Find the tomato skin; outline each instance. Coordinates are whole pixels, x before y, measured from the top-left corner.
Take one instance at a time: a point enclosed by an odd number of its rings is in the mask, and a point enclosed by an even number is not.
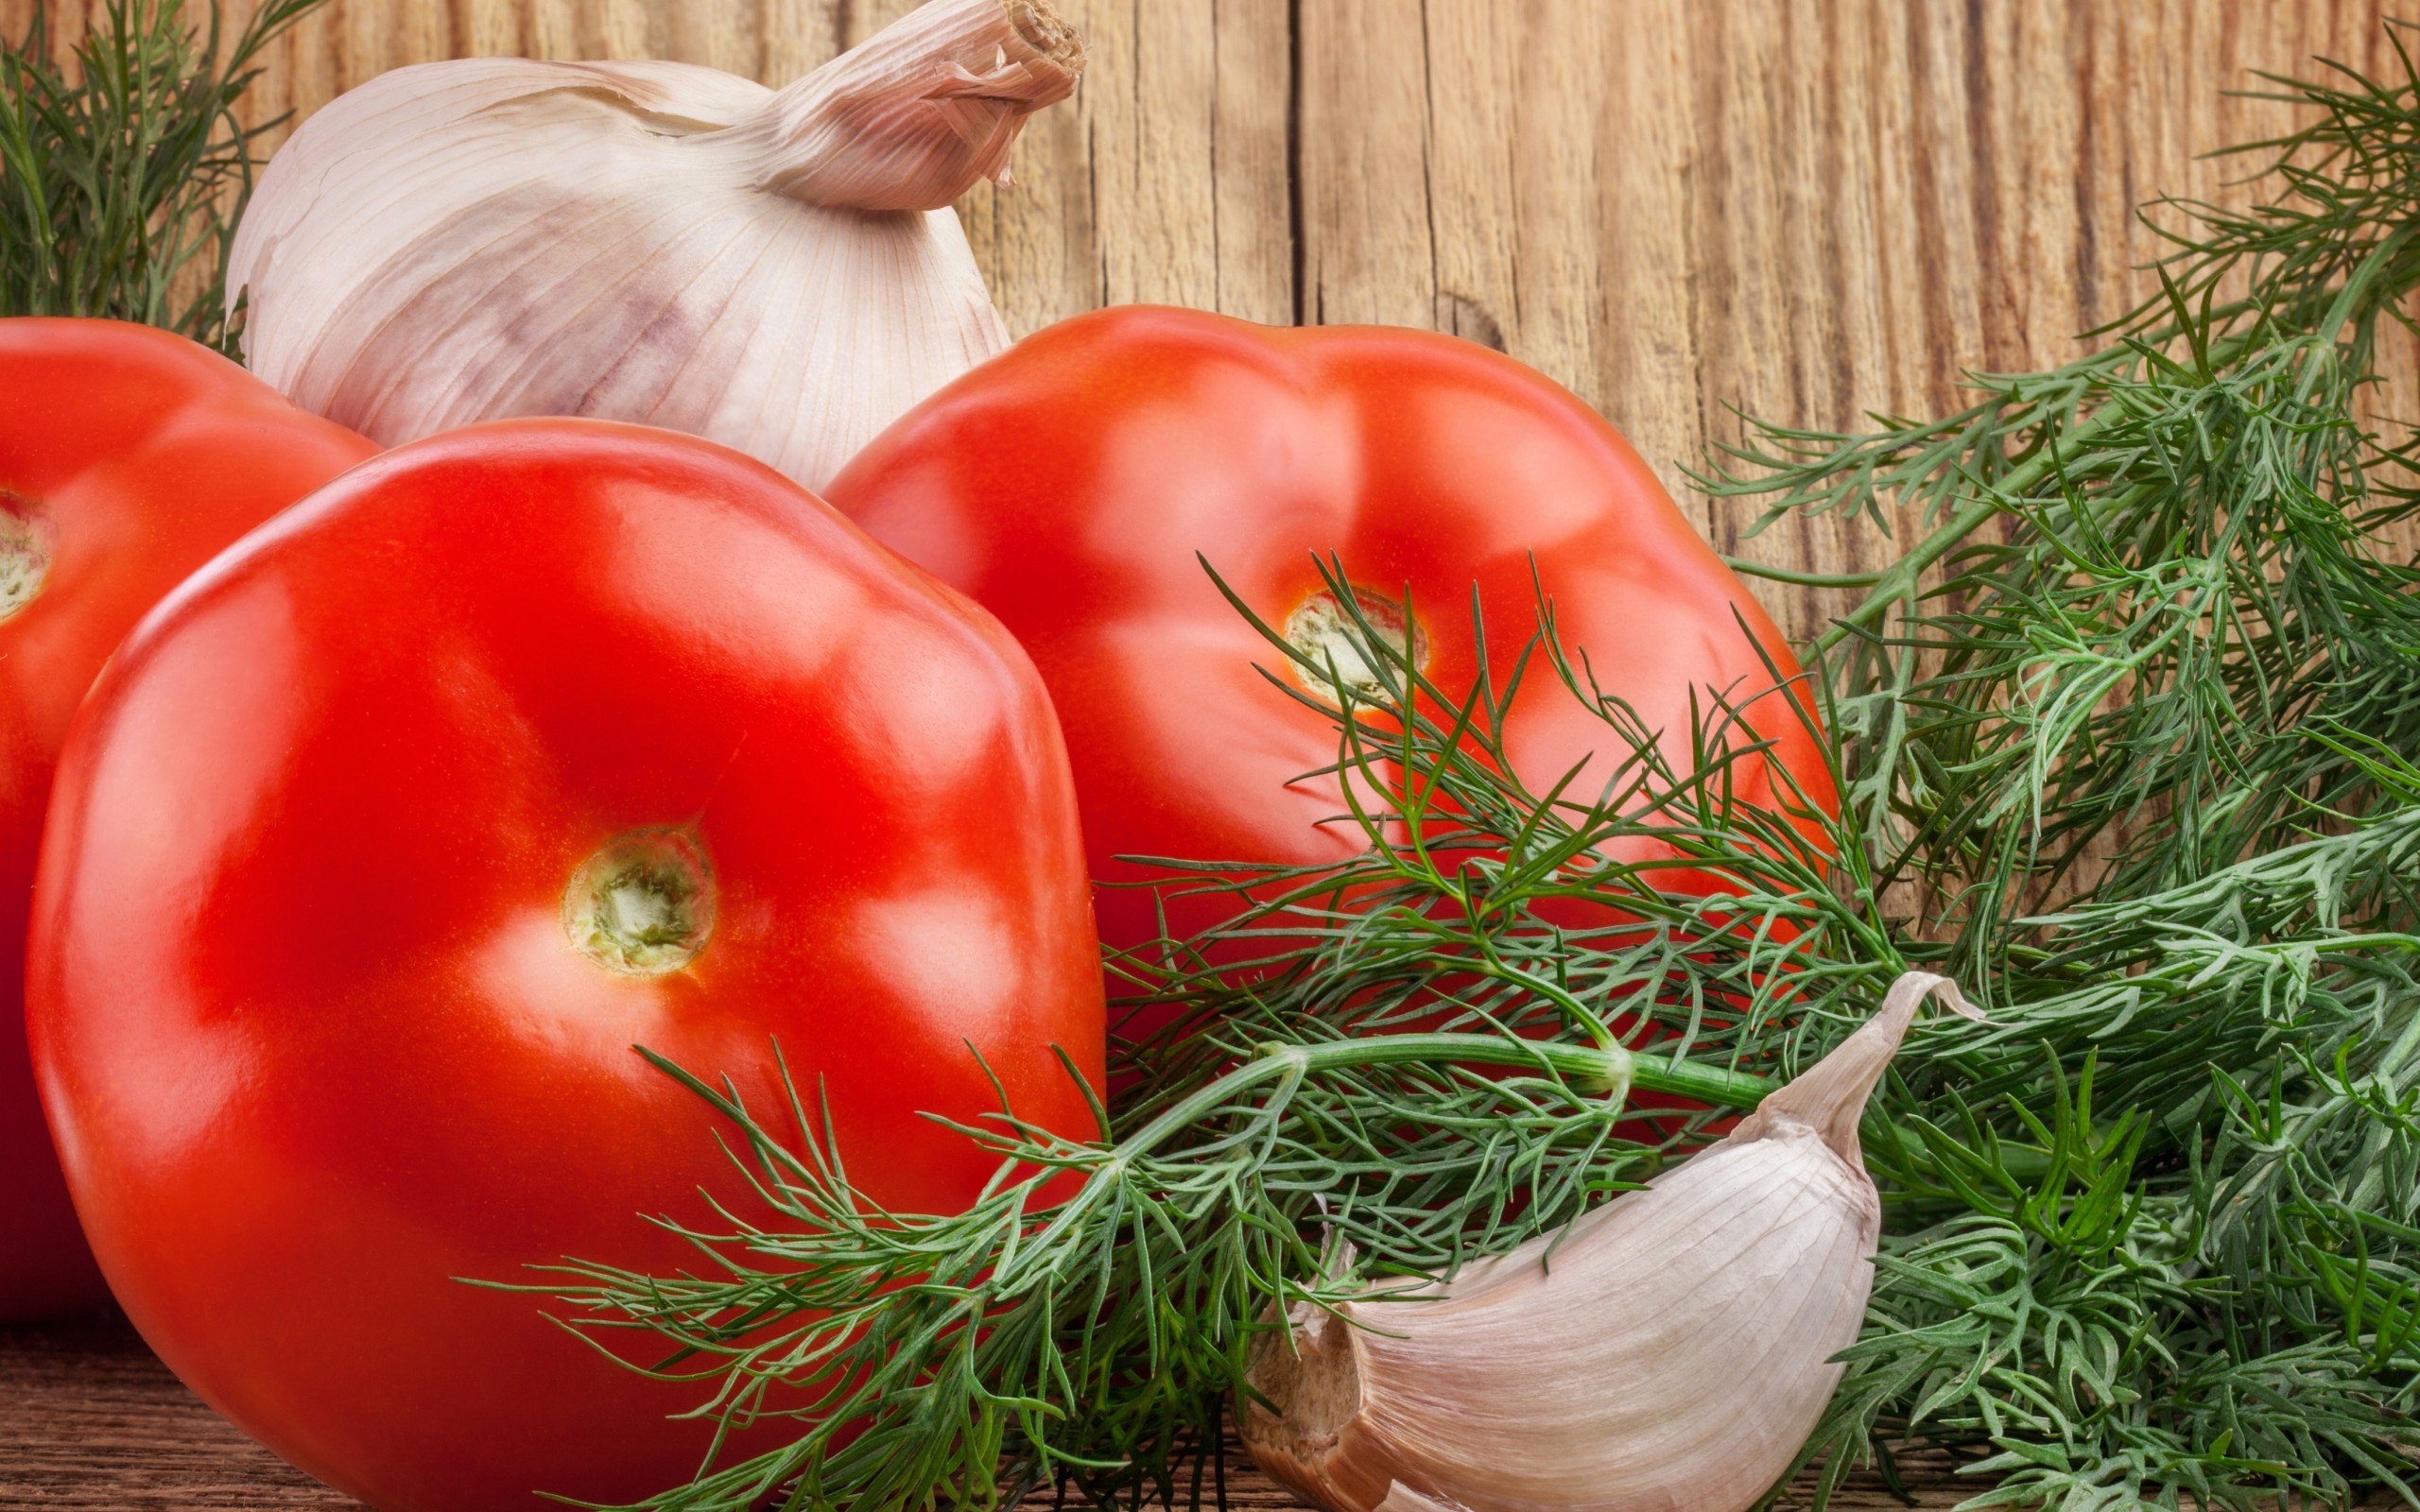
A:
[[[993,1162],[920,1110],[977,1118],[998,1106],[971,1041],[1023,1115],[1075,1135],[1093,1127],[1084,1096],[1049,1052],[1061,1044],[1098,1086],[1104,1054],[1101,992],[1069,773],[1041,681],[997,623],[770,471],[710,442],[601,421],[524,420],[417,441],[357,470],[217,559],[144,623],[94,690],[62,759],[38,885],[28,989],[33,1053],[70,1181],[110,1282],[148,1341],[208,1401],[293,1462],[385,1512],[528,1508],[533,1490],[618,1503],[688,1480],[707,1447],[705,1425],[666,1421],[704,1393],[631,1375],[542,1319],[539,1301],[448,1279],[537,1280],[523,1266],[570,1255],[664,1273],[701,1263],[642,1212],[720,1229],[697,1189],[752,1211],[703,1102],[641,1060],[639,1043],[736,1090],[780,1127],[776,1040],[811,1108],[820,1083],[853,1179],[884,1205],[942,1211],[972,1197]],[[566,885],[614,837],[670,827],[689,835],[711,868],[715,921],[701,952],[668,975],[616,975],[571,946]]]
[[[1484,603],[1489,661],[1501,680],[1534,630],[1537,582],[1554,601],[1562,644],[1658,730],[1667,755],[1687,769],[1692,693],[1725,690],[1816,803],[1834,801],[1819,742],[1780,696],[1756,646],[1789,678],[1798,672],[1784,639],[1741,583],[1691,530],[1648,467],[1614,429],[1564,388],[1501,354],[1456,338],[1390,327],[1269,328],[1184,309],[1124,307],[1080,317],[1038,334],[942,389],[876,438],[829,487],[829,499],[873,534],[987,606],[1025,643],[1052,690],[1073,758],[1094,877],[1107,883],[1152,876],[1118,855],[1307,864],[1359,850],[1357,830],[1318,822],[1343,812],[1333,781],[1288,782],[1336,760],[1333,728],[1256,673],[1280,658],[1215,590],[1197,552],[1272,627],[1322,588],[1314,558],[1337,553],[1356,583],[1392,598],[1407,591],[1430,641],[1429,675],[1459,697],[1479,675],[1469,609],[1474,586]],[[1533,664],[1507,733],[1514,768],[1540,793],[1607,741],[1607,730]],[[1131,948],[1157,935],[1150,893],[1112,887],[1098,897],[1105,944]],[[1741,798],[1772,804],[1781,784],[1762,762],[1739,770]],[[1613,772],[1599,756],[1569,791],[1591,799]],[[1207,905],[1171,913],[1180,933],[1218,917]]]
[[[8,1214],[8,1240],[0,1245],[0,1323],[103,1303],[109,1297],[78,1226],[38,1102],[21,1025],[26,921],[51,775],[75,709],[112,650],[154,602],[234,539],[377,450],[368,439],[305,412],[224,357],[184,338],[149,327],[96,318],[0,318],[0,533],[37,530],[52,559],[38,594],[0,622],[0,1213]]]

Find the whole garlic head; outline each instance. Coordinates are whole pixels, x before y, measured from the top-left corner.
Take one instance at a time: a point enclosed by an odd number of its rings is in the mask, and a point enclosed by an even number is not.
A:
[[[1877,1015],[1816,1066],[1772,1094],[1728,1136],[1647,1185],[1507,1254],[1466,1266],[1453,1280],[1325,1311],[1305,1304],[1259,1348],[1249,1379],[1278,1408],[1244,1403],[1242,1435],[1265,1469],[1336,1512],[1740,1512],[1784,1473],[1820,1418],[1842,1373],[1830,1358],[1858,1336],[1881,1221],[1878,1195],[1863,1167],[1856,1131],[1863,1107],[1925,996],[1979,1018],[1946,978],[1911,972],[1897,980]]]
[[[242,342],[251,368],[298,404],[389,445],[478,420],[538,415],[589,416],[661,425],[720,440],[819,489],[868,438],[933,390],[1008,342],[950,202],[980,178],[1005,179],[1010,147],[1028,113],[1069,95],[1084,62],[1081,44],[1044,0],[936,0],[779,93],[713,69],[672,63],[464,60],[395,69],[341,96],[306,122],[268,167],[232,247],[229,299],[249,301]]]

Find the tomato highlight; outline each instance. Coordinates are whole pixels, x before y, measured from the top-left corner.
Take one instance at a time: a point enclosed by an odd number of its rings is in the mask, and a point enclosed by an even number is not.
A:
[[[997,623],[769,469],[707,441],[602,421],[528,421],[484,425],[410,444],[358,469],[216,560],[148,617],[100,679],[67,742],[43,850],[27,982],[32,1050],[68,1177],[110,1283],[149,1343],[207,1401],[297,1466],[387,1512],[527,1508],[533,1493],[631,1501],[695,1474],[714,1435],[699,1388],[645,1378],[562,1333],[531,1297],[460,1283],[541,1280],[525,1265],[573,1253],[642,1268],[698,1264],[697,1252],[643,1214],[724,1231],[762,1208],[718,1145],[713,1108],[634,1053],[634,1044],[719,1077],[755,1107],[786,1108],[790,1083],[867,1197],[900,1211],[955,1211],[992,1176],[996,1159],[926,1113],[974,1121],[999,1110],[1077,1136],[1095,1126],[1085,1086],[1103,1077],[1102,993],[1070,778],[1041,680]]]
[[[233,363],[195,342],[152,327],[97,318],[0,318],[0,1213],[7,1213],[8,1241],[0,1244],[0,1323],[102,1304],[109,1296],[78,1225],[37,1098],[22,1026],[25,932],[43,821],[55,765],[74,711],[112,649],[154,601],[235,539],[377,450],[368,439],[297,408]]]
[[[1630,705],[1680,772],[1690,769],[1693,719],[1727,703],[1772,750],[1734,767],[1740,800],[1774,810],[1828,811],[1836,799],[1789,646],[1745,587],[1689,526],[1645,462],[1603,419],[1564,389],[1502,354],[1453,337],[1389,327],[1270,328],[1189,310],[1130,306],[1083,316],[1041,332],[941,390],[874,440],[830,486],[828,497],[862,526],[994,611],[1034,656],[1065,727],[1095,880],[1131,885],[1161,874],[1129,856],[1298,865],[1340,859],[1361,847],[1334,777],[1304,777],[1337,761],[1333,724],[1261,676],[1271,651],[1201,567],[1207,563],[1260,619],[1365,697],[1375,691],[1319,564],[1340,559],[1374,628],[1417,622],[1413,663],[1455,697],[1489,674],[1507,679],[1536,629],[1538,594],[1551,600],[1561,642],[1606,694]],[[1607,748],[1607,726],[1576,700],[1539,694],[1518,703],[1506,728],[1513,768],[1540,793],[1580,765],[1567,796],[1593,801],[1630,752]],[[1221,921],[1233,898],[1158,899],[1141,888],[1106,888],[1098,899],[1105,943],[1132,950],[1159,936],[1158,902],[1180,936]],[[1319,696],[1321,679],[1288,666],[1282,675]],[[1472,629],[1474,594],[1487,612],[1483,637]]]

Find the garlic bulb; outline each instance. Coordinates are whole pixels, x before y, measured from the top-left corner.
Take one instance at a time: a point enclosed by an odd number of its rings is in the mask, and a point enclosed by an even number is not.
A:
[[[481,419],[573,414],[650,423],[721,440],[818,489],[868,439],[924,396],[1008,344],[950,202],[982,176],[1005,180],[1009,150],[1028,113],[1069,95],[1083,63],[1082,46],[1044,0],[936,0],[779,93],[711,69],[673,63],[464,60],[395,69],[343,95],[306,122],[268,167],[232,247],[229,300],[249,299],[243,343],[250,367],[297,403],[389,445]]]
[[[1331,1313],[1303,1304],[1253,1358],[1250,1380],[1280,1411],[1246,1402],[1242,1434],[1264,1469],[1336,1512],[1739,1512],[1782,1475],[1814,1427],[1842,1371],[1828,1360],[1858,1335],[1879,1232],[1879,1197],[1862,1164],[1857,1131],[1862,1109],[1925,996],[1979,1018],[1948,979],[1911,972],[1896,981],[1876,1017],[1817,1065],[1771,1095],[1727,1137],[1639,1190],[1622,1194],[1553,1234],[1405,1295],[1345,1303]]]

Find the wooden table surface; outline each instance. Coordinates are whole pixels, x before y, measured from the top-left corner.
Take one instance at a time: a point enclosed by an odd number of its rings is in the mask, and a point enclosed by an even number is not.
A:
[[[120,1318],[91,1317],[0,1331],[0,1512],[199,1512],[203,1509],[362,1511],[361,1504],[315,1482],[244,1437],[180,1384]],[[1938,1477],[1916,1487],[1912,1503],[1893,1496],[1872,1475],[1861,1477],[1832,1503],[1843,1512],[1895,1512],[1949,1506],[1977,1487],[1946,1484]],[[1293,1509],[1301,1504],[1257,1471],[1241,1447],[1230,1444],[1227,1472],[1230,1505],[1241,1509]],[[1053,1506],[1055,1498],[1042,1493],[1027,1503],[1031,1512]]]
[[[1505,348],[1595,403],[1634,438],[1717,544],[1786,566],[1841,572],[1873,563],[1881,543],[1830,521],[1797,522],[1741,545],[1746,518],[1683,491],[1681,466],[1736,428],[1727,405],[1806,425],[1850,425],[1864,411],[1927,412],[1951,404],[1962,369],[2043,366],[2083,350],[2076,336],[2141,298],[2154,240],[2133,208],[2160,192],[2243,204],[2245,163],[2204,154],[2293,126],[2290,108],[2240,94],[2259,70],[2308,74],[2320,54],[2376,75],[2394,72],[2379,0],[1056,0],[1090,40],[1091,67],[1077,99],[1036,119],[1018,148],[1012,187],[977,189],[961,207],[1000,305],[1018,333],[1107,302],[1167,301],[1269,321],[1383,321],[1440,327]],[[0,1333],[0,1507],[170,1508],[349,1506],[251,1446],[177,1385],[122,1327],[87,1323]],[[678,57],[784,83],[905,10],[912,0],[337,0],[276,47],[248,111],[303,112],[384,67],[465,53]],[[1770,589],[1767,600],[1794,633],[1817,628],[1838,605],[1813,591]],[[0,0],[0,30],[19,34],[37,0]],[[64,47],[89,0],[51,0]]]

